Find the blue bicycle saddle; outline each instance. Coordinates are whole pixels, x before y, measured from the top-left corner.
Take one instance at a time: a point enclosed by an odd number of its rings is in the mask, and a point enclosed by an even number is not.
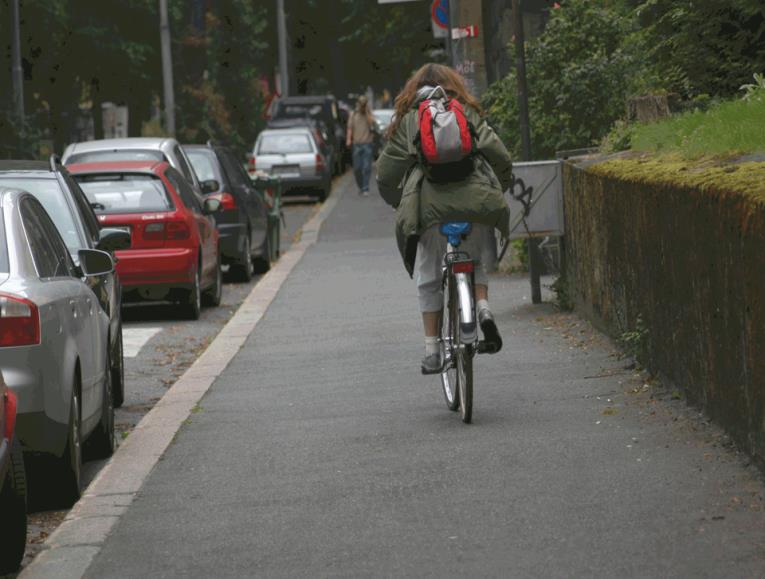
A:
[[[462,240],[462,236],[469,234],[472,228],[472,224],[469,222],[449,222],[441,224],[440,228],[440,232],[447,237],[449,243],[454,247],[458,247]]]

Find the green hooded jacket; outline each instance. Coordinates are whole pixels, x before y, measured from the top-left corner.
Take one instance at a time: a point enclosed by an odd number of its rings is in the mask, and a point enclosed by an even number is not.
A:
[[[512,185],[512,166],[510,154],[488,123],[473,109],[466,107],[466,116],[476,130],[478,154],[474,158],[475,171],[463,181],[446,183],[435,183],[426,179],[419,161],[414,141],[418,133],[418,115],[416,109],[407,113],[383,150],[377,163],[377,180],[380,194],[387,203],[397,208],[396,225],[396,239],[408,274],[413,275],[418,240],[421,234],[432,225],[452,221],[466,221],[494,226],[506,239],[509,234],[509,207],[502,193]]]

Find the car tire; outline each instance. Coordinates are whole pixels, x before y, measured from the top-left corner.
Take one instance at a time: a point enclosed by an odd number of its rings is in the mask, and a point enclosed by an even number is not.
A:
[[[317,195],[317,200],[321,203],[322,203],[327,199],[329,192],[328,188],[327,187],[323,187],[318,190]]]
[[[269,236],[267,236],[263,244],[261,255],[256,258],[255,261],[254,266],[256,273],[261,274],[265,273],[271,269],[271,242]]]
[[[231,266],[236,280],[242,282],[246,283],[251,281],[254,273],[253,262],[251,252],[250,234],[247,231],[243,251],[236,263]]]
[[[200,270],[198,266],[195,272],[192,288],[188,290],[186,298],[183,304],[186,317],[191,320],[198,320],[201,313],[201,291]]]
[[[47,481],[50,496],[54,496],[59,507],[69,508],[80,498],[81,492],[80,488],[82,468],[82,440],[80,406],[80,401],[78,391],[78,380],[75,380],[70,407],[70,414],[68,428],[68,433],[65,450],[61,457],[55,457],[52,462],[52,472]]]
[[[17,438],[13,442],[10,459],[10,466],[5,478],[0,487],[0,512],[2,516],[0,526],[0,576],[17,571],[20,565],[25,551],[27,527],[27,489],[23,458],[21,446]]]
[[[114,419],[114,410],[111,372],[106,371],[103,387],[102,405],[101,418],[96,428],[93,432],[88,442],[88,449],[90,457],[98,459],[103,459],[111,457],[114,452],[115,446]],[[111,367],[109,355],[107,353],[107,368]]]
[[[216,261],[216,267],[215,282],[209,289],[205,291],[203,296],[205,305],[208,306],[216,307],[220,305],[222,297],[222,280],[221,257],[219,252]]]
[[[124,402],[125,387],[124,374],[124,360],[123,345],[122,326],[120,322],[117,332],[118,332],[117,343],[114,354],[112,356],[112,368],[111,373],[113,408],[120,408]]]

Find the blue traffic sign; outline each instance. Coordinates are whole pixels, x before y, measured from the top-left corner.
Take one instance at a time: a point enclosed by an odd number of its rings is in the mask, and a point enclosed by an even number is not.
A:
[[[433,22],[440,28],[447,29],[449,24],[449,0],[434,0],[431,7],[431,14]]]

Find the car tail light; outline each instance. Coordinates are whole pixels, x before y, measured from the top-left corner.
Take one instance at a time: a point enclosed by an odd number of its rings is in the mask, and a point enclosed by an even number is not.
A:
[[[166,240],[180,240],[189,239],[190,233],[187,222],[179,221],[166,222]]]
[[[0,347],[6,347],[30,345],[40,344],[40,321],[38,308],[34,302],[20,297],[7,294],[0,294]]]
[[[215,194],[208,196],[211,198],[220,200],[222,210],[233,210],[237,209],[236,199],[231,194],[226,192]]]
[[[323,159],[321,155],[320,154],[316,154],[316,172],[319,173],[324,172],[325,168]]]
[[[474,270],[474,265],[472,261],[460,261],[452,264],[452,271],[455,273],[472,273]]]
[[[164,240],[165,236],[165,225],[161,222],[156,223],[150,223],[144,228],[144,232],[143,236],[144,240],[149,241],[160,241]]]
[[[5,428],[4,437],[9,440],[13,439],[17,407],[17,398],[14,392],[10,390],[6,390],[5,397]]]
[[[256,172],[256,158],[253,154],[253,156],[249,158],[248,165],[248,171],[252,173]]]

